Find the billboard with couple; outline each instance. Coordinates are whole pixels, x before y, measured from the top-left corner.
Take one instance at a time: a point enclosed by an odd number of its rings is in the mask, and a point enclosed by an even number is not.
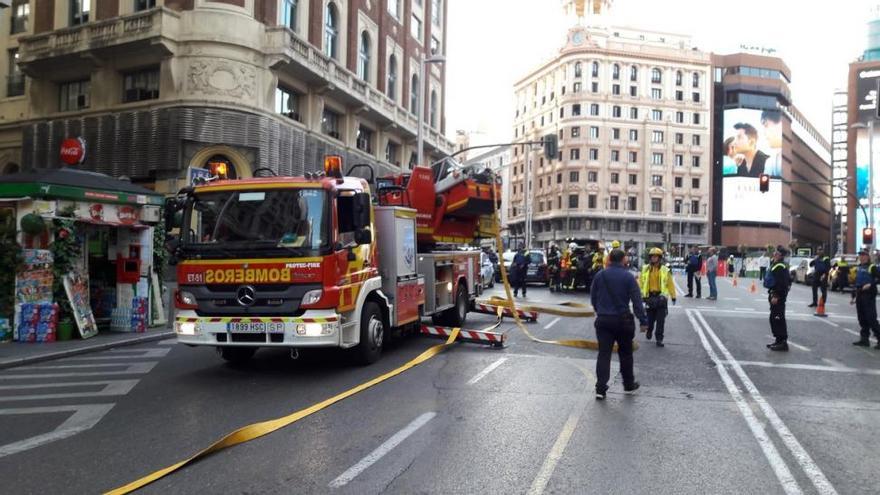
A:
[[[781,223],[782,200],[782,112],[778,110],[759,110],[738,108],[724,111],[724,123],[722,149],[722,187],[723,203],[722,220],[767,223]],[[764,173],[771,177],[769,193],[760,193],[758,177]]]

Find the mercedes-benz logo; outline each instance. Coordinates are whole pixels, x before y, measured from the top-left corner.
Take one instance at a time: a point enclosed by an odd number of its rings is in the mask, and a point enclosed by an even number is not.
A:
[[[238,289],[237,294],[237,300],[240,305],[248,307],[254,305],[256,301],[256,296],[255,289],[251,286],[243,286]]]

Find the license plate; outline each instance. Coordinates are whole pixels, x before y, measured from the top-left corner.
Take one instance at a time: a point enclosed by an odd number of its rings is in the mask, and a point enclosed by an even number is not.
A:
[[[230,332],[258,333],[284,333],[284,323],[280,322],[229,322],[227,325],[227,331]]]

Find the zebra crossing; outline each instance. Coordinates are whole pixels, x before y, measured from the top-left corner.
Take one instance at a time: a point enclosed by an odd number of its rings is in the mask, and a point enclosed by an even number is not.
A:
[[[3,370],[0,374],[0,418],[10,419],[6,421],[0,419],[0,458],[15,454],[79,434],[90,429],[99,423],[104,416],[110,412],[120,398],[131,392],[143,377],[154,369],[161,359],[169,353],[177,340],[171,339],[156,343],[159,347],[111,349],[103,352]],[[14,439],[16,421],[11,419],[40,414],[46,417],[44,432],[22,439]],[[67,415],[65,419],[58,425],[59,414]]]

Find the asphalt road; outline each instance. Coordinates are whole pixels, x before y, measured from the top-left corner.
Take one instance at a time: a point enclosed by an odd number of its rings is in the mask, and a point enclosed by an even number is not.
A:
[[[743,494],[804,493],[877,494],[877,457],[880,441],[880,350],[852,347],[857,324],[846,296],[831,295],[826,320],[812,316],[807,287],[795,286],[788,311],[792,347],[789,353],[772,353],[763,346],[770,340],[766,296],[720,279],[720,300],[680,299],[667,320],[666,348],[658,348],[639,335],[642,347],[636,354],[636,374],[643,387],[633,395],[624,394],[617,375],[605,403],[593,400],[595,352],[531,342],[508,322],[509,344],[503,351],[462,343],[414,369],[263,438],[219,452],[145,488],[144,493],[596,493]],[[373,366],[358,368],[337,352],[311,353],[294,362],[284,352],[263,350],[247,366],[228,366],[209,349],[192,349],[166,341],[6,370],[0,375],[0,473],[5,493],[95,493],[111,489],[183,459],[240,426],[300,410],[401,365],[438,341],[414,336],[398,342]],[[543,316],[529,328],[541,338],[593,338],[592,321]],[[528,291],[531,302],[585,299],[586,294],[555,295],[535,286]],[[489,326],[492,316],[471,314],[469,328]]]

